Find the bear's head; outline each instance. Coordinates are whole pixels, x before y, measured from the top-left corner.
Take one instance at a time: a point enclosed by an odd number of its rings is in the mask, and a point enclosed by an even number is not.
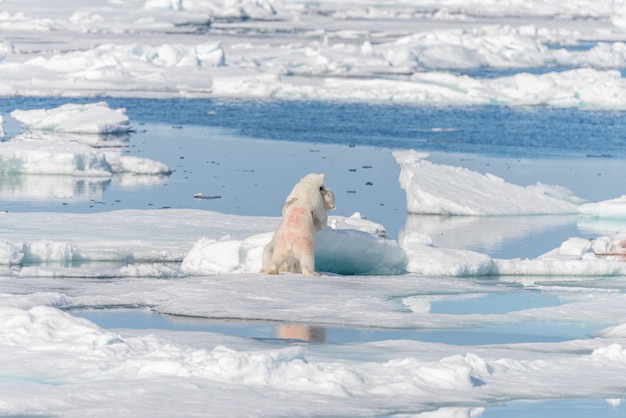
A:
[[[335,205],[334,194],[324,186],[324,174],[309,173],[305,176],[296,184],[287,198],[283,207],[283,216],[287,207],[297,203],[300,207],[306,207],[315,212],[319,215],[330,210],[335,209]]]
[[[324,200],[324,204],[326,211],[328,211],[336,209],[334,193],[329,189],[327,188],[325,186],[321,192]]]
[[[334,193],[329,189],[325,187],[324,182],[324,173],[319,174],[311,173],[302,178],[301,183],[307,184],[313,190],[319,190],[322,196],[325,210],[327,211],[331,210],[336,209]]]
[[[300,183],[304,183],[308,184],[317,188],[322,187],[324,187],[324,174],[309,173],[300,180]]]

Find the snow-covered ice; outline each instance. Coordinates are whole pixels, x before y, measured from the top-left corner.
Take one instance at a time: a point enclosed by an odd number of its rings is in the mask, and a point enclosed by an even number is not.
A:
[[[588,382],[574,396],[594,395],[597,383],[610,381],[624,371],[624,349],[618,341],[623,334],[614,328],[605,336],[584,342],[571,342],[552,345],[536,344],[520,349],[529,359],[515,359],[493,347],[455,355],[443,346],[405,342],[402,347],[386,344],[371,344],[368,350],[398,357],[366,362],[331,361],[302,347],[293,347],[269,350],[236,350],[215,344],[215,335],[202,335],[204,342],[201,346],[188,346],[185,340],[175,342],[176,334],[163,337],[146,334],[124,336],[100,329],[87,321],[75,318],[53,308],[37,307],[32,309],[2,308],[1,335],[3,345],[3,394],[7,407],[28,403],[25,413],[36,414],[54,409],[66,416],[77,416],[86,411],[99,415],[114,414],[120,410],[157,410],[164,414],[175,413],[180,400],[219,396],[219,402],[211,401],[211,413],[222,415],[257,415],[260,410],[267,414],[302,414],[301,408],[310,408],[308,412],[335,414],[340,407],[343,415],[358,415],[368,412],[366,405],[376,404],[382,413],[404,408],[428,409],[425,401],[463,404],[503,397],[525,398],[532,395],[535,381],[545,386],[543,397],[561,393],[574,377]],[[193,416],[206,414],[206,403],[186,402],[185,413]],[[40,375],[41,365],[63,364],[62,371],[54,376]],[[411,350],[429,353],[422,360],[406,355]],[[535,353],[541,350],[552,350],[548,360],[540,359]],[[438,412],[448,417],[453,411],[446,409]],[[37,395],[38,402],[32,402],[32,395]]]
[[[315,279],[292,274],[269,276],[258,273],[262,251],[279,221],[277,216],[238,215],[193,208],[105,210],[89,212],[18,210],[0,214],[0,415],[19,416],[306,416],[481,416],[492,406],[513,400],[604,399],[609,410],[622,413],[626,371],[626,208],[622,189],[610,199],[590,203],[561,185],[518,184],[504,176],[439,162],[415,150],[394,150],[401,178],[388,186],[404,189],[409,216],[398,238],[388,236],[385,226],[360,214],[329,216],[328,228],[316,235],[316,265],[325,274]],[[110,108],[105,97],[204,97],[337,100],[430,105],[550,106],[600,110],[626,109],[626,9],[621,2],[545,1],[448,0],[315,2],[260,0],[103,0],[73,1],[3,0],[0,15],[0,96],[30,96],[25,107],[0,116],[0,195],[16,200],[101,200],[105,182],[132,189],[162,182],[177,168],[131,151],[136,129],[123,108]],[[128,321],[106,330],[79,316],[84,309],[115,313],[117,309],[218,326],[242,320],[253,329],[258,323],[276,330],[271,337],[232,336],[223,331],[189,331],[136,328]],[[550,226],[573,223],[579,235],[563,237],[552,249],[534,257],[495,257],[480,249]],[[303,336],[335,329],[384,336],[345,344],[306,342]],[[94,102],[49,108],[36,105],[38,96],[91,97]],[[410,331],[423,332],[418,340],[407,339]],[[13,121],[22,127],[14,134]]]

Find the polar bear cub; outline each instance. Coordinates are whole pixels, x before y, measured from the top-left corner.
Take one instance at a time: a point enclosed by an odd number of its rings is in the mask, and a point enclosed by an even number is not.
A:
[[[280,271],[300,272],[308,276],[319,276],[314,267],[314,237],[315,233],[325,228],[327,223],[327,212],[335,208],[334,193],[324,186],[324,174],[308,174],[296,184],[287,198],[283,207],[281,222],[271,241],[264,248],[262,263],[262,271],[268,274],[276,274]]]

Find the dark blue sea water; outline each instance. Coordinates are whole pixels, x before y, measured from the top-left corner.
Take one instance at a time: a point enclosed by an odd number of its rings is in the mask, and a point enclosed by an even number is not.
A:
[[[134,128],[140,130],[142,124],[168,124],[174,126],[194,125],[228,128],[238,135],[259,139],[390,148],[394,149],[417,148],[428,151],[454,152],[520,158],[587,156],[594,157],[626,157],[626,111],[596,111],[567,108],[483,106],[461,107],[428,107],[411,105],[259,100],[106,98],[93,99],[11,97],[0,99],[0,113],[6,114],[15,109],[52,108],[68,102],[79,103],[106,100],[112,108],[125,107]]]

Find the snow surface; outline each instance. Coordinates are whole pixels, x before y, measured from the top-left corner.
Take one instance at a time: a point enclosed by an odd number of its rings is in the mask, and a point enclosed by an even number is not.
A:
[[[2,374],[2,410],[9,413],[38,414],[52,411],[67,416],[115,414],[121,410],[132,410],[141,415],[157,409],[167,415],[183,408],[186,415],[205,415],[207,404],[202,399],[211,398],[212,413],[237,416],[337,414],[339,408],[342,416],[402,410],[431,410],[427,405],[455,403],[469,406],[437,410],[441,416],[465,416],[478,405],[505,399],[546,399],[563,396],[620,398],[626,368],[623,293],[588,292],[563,305],[498,314],[467,315],[433,314],[417,301],[445,287],[448,292],[467,294],[485,292],[491,285],[418,276],[404,277],[353,278],[321,277],[314,280],[298,276],[231,275],[181,280],[143,279],[91,282],[83,278],[56,279],[58,283],[23,277],[24,285],[32,286],[30,295],[1,294],[0,327]],[[147,330],[105,330],[58,309],[76,306],[131,306],[152,306],[155,311],[186,315],[299,321],[325,325],[408,326],[419,324],[440,327],[516,324],[549,321],[565,324],[576,321],[620,324],[604,328],[595,337],[561,342],[470,346],[459,346],[415,341],[385,341],[334,347],[298,344],[280,346],[217,334]],[[15,283],[8,282],[4,292],[10,292]],[[572,384],[584,378],[586,385]]]
[[[291,274],[268,276],[257,273],[262,249],[279,221],[279,217],[242,216],[190,209],[109,211],[100,213],[0,212],[0,414],[11,416],[207,416],[207,411],[216,416],[481,416],[489,406],[513,400],[602,399],[619,413],[626,384],[625,234],[614,221],[626,219],[623,198],[587,204],[560,186],[518,186],[493,175],[428,161],[425,155],[403,150],[396,153],[409,211],[423,214],[410,217],[398,240],[389,239],[383,226],[356,214],[350,217],[330,216],[328,228],[317,235],[317,264],[326,274],[314,279]],[[9,0],[1,1],[0,95],[221,97],[386,101],[434,105],[504,104],[626,109],[626,83],[620,75],[626,65],[626,9],[621,2],[523,0],[437,1],[381,1],[313,2],[258,0],[101,0],[73,1]],[[54,199],[104,179],[124,183],[161,181],[172,170],[159,162],[126,154],[130,124],[123,111],[101,103],[11,112],[25,130],[0,144],[0,172],[9,179],[19,175],[22,183],[3,183],[0,192],[27,196],[38,187]],[[560,246],[538,257],[501,259],[463,248],[464,237],[440,239],[437,228],[420,229],[418,217],[452,215],[462,223],[484,224],[482,219],[504,215],[545,220],[545,214],[574,214],[593,236],[567,237]],[[172,315],[180,321],[202,318],[276,323],[277,338],[232,337],[223,333],[134,329],[103,329],[73,313],[77,309],[112,309],[118,307]],[[290,340],[279,332],[281,323],[303,326],[352,328],[462,332],[454,344],[396,339],[329,345]],[[496,334],[510,326],[529,330],[528,341],[473,345],[470,328]],[[512,289],[522,289],[525,297],[557,295],[549,306],[507,306]],[[438,302],[462,304],[475,299],[487,313],[437,312]],[[522,232],[482,227],[485,243]],[[548,326],[548,341],[533,341],[542,326]],[[568,328],[580,328],[579,337],[557,337]],[[486,294],[501,302],[480,304]],[[48,182],[51,173],[65,180]]]
[[[435,402],[473,403],[494,398],[493,387],[497,397],[528,397],[536,381],[543,383],[546,396],[561,393],[569,379],[583,379],[587,384],[575,395],[582,396],[595,393],[593,383],[610,381],[625,371],[625,351],[618,342],[624,333],[617,329],[607,330],[606,335],[591,340],[549,345],[536,344],[520,349],[530,358],[522,360],[510,357],[496,348],[481,349],[463,354],[452,354],[444,347],[432,344],[403,342],[402,348],[389,344],[371,344],[369,350],[398,356],[380,361],[331,361],[297,346],[281,349],[240,351],[215,344],[215,335],[201,335],[204,342],[201,346],[188,346],[185,341],[175,342],[176,335],[161,337],[145,334],[123,336],[98,328],[91,323],[50,307],[36,307],[31,309],[1,308],[0,337],[4,348],[2,352],[5,409],[10,410],[14,405],[29,404],[24,413],[36,414],[54,409],[66,416],[78,416],[88,411],[103,416],[121,410],[157,410],[166,414],[175,410],[166,406],[184,399],[200,399],[211,395],[211,414],[256,416],[260,410],[269,415],[300,414],[307,405],[318,413],[335,414],[340,407],[342,415],[360,415],[367,411],[364,405],[376,403],[380,411],[392,411],[399,407],[425,408],[425,399]],[[206,403],[197,401],[185,404],[186,416],[206,415]],[[440,416],[468,416],[476,408],[447,408],[439,411]],[[54,377],[39,375],[41,364],[63,366]],[[536,351],[552,349],[549,360],[538,359]],[[417,351],[428,353],[423,360],[405,354]]]

